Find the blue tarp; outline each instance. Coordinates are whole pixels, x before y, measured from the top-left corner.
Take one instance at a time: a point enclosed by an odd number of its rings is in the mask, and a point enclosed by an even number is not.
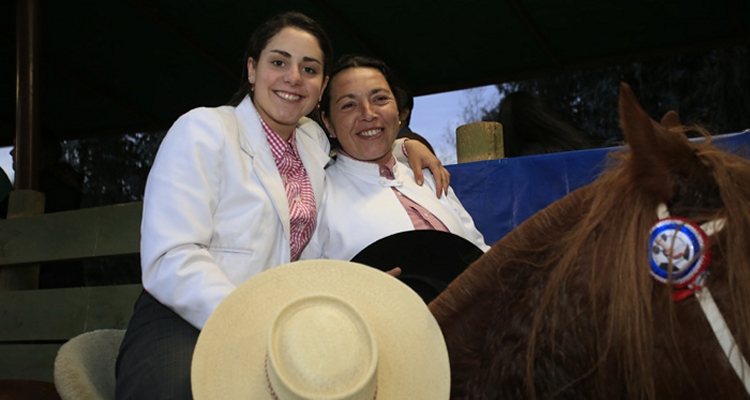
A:
[[[605,167],[607,153],[621,150],[620,147],[604,148],[485,161],[445,166],[451,174],[451,185],[464,206],[472,216],[477,227],[484,236],[487,243],[491,245],[532,215],[576,189],[593,182]],[[712,140],[715,145],[723,150],[740,154],[746,157],[750,156],[750,130],[738,133],[714,136]]]

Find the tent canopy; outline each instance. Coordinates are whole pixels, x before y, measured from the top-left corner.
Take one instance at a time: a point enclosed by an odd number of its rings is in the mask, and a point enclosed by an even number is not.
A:
[[[176,117],[193,107],[221,105],[227,101],[239,83],[245,47],[252,28],[278,11],[299,10],[319,21],[332,37],[336,54],[367,53],[385,60],[417,95],[422,95],[702,50],[750,42],[750,34],[744,21],[750,20],[750,2],[735,0],[576,0],[399,1],[359,2],[335,0],[279,0],[271,2],[224,0],[73,0],[65,1],[39,1],[40,53],[38,81],[42,130],[67,138],[168,128]],[[16,87],[16,1],[2,1],[0,11],[0,145],[11,145],[15,134]]]

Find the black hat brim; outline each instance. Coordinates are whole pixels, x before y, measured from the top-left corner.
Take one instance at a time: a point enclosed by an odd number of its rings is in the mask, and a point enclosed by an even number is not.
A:
[[[354,256],[351,261],[367,265],[385,271],[400,267],[402,271],[399,279],[419,294],[426,304],[435,298],[447,285],[467,268],[471,263],[484,254],[482,250],[472,243],[460,236],[446,232],[430,230],[413,230],[394,234],[381,239],[371,244]]]

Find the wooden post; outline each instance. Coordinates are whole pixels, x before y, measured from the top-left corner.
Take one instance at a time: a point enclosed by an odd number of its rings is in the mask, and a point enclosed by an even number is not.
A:
[[[16,72],[17,78],[15,164],[15,190],[10,193],[7,216],[11,218],[44,213],[44,194],[37,191],[38,187],[39,146],[38,141],[40,128],[38,87],[39,41],[39,5],[37,0],[16,0],[17,12]],[[21,290],[38,288],[39,265],[33,265],[4,267],[0,268],[0,290]]]
[[[39,87],[40,36],[39,31],[39,5],[37,0],[17,0],[17,10],[16,73],[17,77],[16,104],[15,174],[15,189],[38,190],[39,144],[38,146],[40,128]]]
[[[463,163],[488,160],[492,160],[504,158],[503,135],[502,125],[497,122],[492,122],[482,121],[459,126],[456,130],[456,138],[457,160],[458,164]]]

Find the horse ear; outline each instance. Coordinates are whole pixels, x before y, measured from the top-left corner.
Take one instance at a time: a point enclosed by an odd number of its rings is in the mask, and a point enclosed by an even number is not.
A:
[[[673,196],[673,183],[670,177],[667,153],[668,149],[664,149],[659,140],[658,124],[649,117],[639,104],[629,85],[623,82],[620,88],[619,104],[621,124],[625,138],[631,152],[627,167],[631,177],[638,186],[662,203],[667,201]]]
[[[678,127],[682,125],[680,121],[678,113],[674,110],[670,110],[662,117],[661,124],[663,126],[668,130],[674,128]]]
[[[665,132],[663,135],[665,142],[669,142],[674,148],[673,153],[674,155],[674,150],[679,149],[690,152],[686,134],[685,133],[685,129],[680,120],[678,113],[672,109],[664,115],[660,123],[662,129],[656,128]]]

